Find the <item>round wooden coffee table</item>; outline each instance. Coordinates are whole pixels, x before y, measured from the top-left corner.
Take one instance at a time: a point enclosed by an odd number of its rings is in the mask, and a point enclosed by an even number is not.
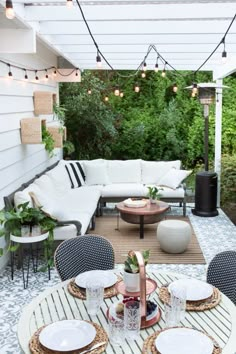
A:
[[[170,208],[168,204],[164,202],[160,201],[158,201],[155,203],[151,203],[147,200],[147,205],[143,207],[135,208],[125,206],[124,202],[119,202],[116,206],[120,214],[121,219],[122,219],[127,222],[133,224],[139,224],[140,226],[140,238],[143,239],[144,237],[144,224],[152,224],[158,222],[163,219],[165,212]]]

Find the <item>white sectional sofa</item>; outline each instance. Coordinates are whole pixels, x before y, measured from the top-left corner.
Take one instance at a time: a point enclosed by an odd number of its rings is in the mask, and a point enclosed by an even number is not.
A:
[[[30,205],[41,206],[45,212],[56,218],[59,222],[60,226],[55,229],[54,236],[55,240],[61,240],[74,237],[78,234],[85,234],[89,228],[94,227],[95,218],[95,214],[101,214],[102,208],[105,202],[116,202],[124,199],[128,197],[145,197],[148,191],[147,186],[157,185],[162,187],[161,196],[161,200],[169,202],[180,202],[183,206],[183,214],[185,215],[186,202],[185,201],[185,189],[181,183],[191,171],[187,171],[181,170],[181,163],[179,160],[175,161],[144,161],[140,159],[123,161],[98,159],[90,161],[68,161],[62,160],[54,167],[46,171],[39,176],[23,186],[17,191],[10,196],[4,198],[6,207],[10,207],[13,194],[15,206],[21,203],[28,201]]]

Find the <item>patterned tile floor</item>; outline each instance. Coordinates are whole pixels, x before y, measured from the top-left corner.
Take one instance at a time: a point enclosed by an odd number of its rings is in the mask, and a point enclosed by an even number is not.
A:
[[[20,271],[15,271],[13,282],[10,277],[10,267],[7,267],[0,275],[0,354],[21,354],[18,344],[17,335],[17,324],[23,307],[33,298],[47,288],[57,283],[59,279],[54,268],[52,271],[52,278],[49,282],[46,273],[30,273],[29,284],[27,289],[23,290],[22,279],[22,275]],[[236,250],[236,228],[221,210],[217,217],[208,218],[204,218],[192,215],[191,210],[191,205],[188,205],[187,212],[205,257],[207,263],[218,253],[225,250]],[[146,266],[150,269],[178,272],[201,279],[205,279],[207,265],[177,265],[153,264]],[[176,215],[183,211],[179,208],[173,207],[171,213]],[[123,268],[120,264],[117,268]]]

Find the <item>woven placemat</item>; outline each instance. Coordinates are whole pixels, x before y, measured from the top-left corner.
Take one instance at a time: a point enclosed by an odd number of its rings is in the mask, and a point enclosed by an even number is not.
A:
[[[169,329],[170,328],[168,328],[158,331],[151,335],[147,338],[146,339],[143,344],[142,354],[162,354],[156,349],[155,342],[155,341],[158,335],[162,332]],[[206,333],[202,331],[199,332],[201,332],[208,336],[213,342],[214,346],[214,349],[212,354],[220,354],[222,353],[222,349],[221,349],[216,341],[210,336]]]
[[[104,352],[108,342],[108,336],[106,332],[102,327],[97,324],[92,322],[86,321],[94,326],[96,330],[96,336],[93,342],[79,350],[73,351],[68,351],[65,353],[70,354],[79,354],[85,350],[98,343],[102,342],[106,342],[107,343],[100,347],[89,352],[89,353],[94,354],[99,354]],[[63,352],[50,350],[41,345],[39,341],[39,336],[40,332],[47,326],[43,326],[38,329],[33,335],[30,340],[29,345],[30,350],[32,354],[60,354]]]
[[[205,300],[197,301],[186,301],[186,310],[191,311],[203,311],[211,309],[218,305],[221,300],[221,295],[220,291],[216,288],[214,286],[212,296]],[[170,294],[167,287],[166,286],[162,286],[159,292],[159,296],[160,300],[164,303],[169,303],[170,299]]]
[[[75,278],[73,278],[68,284],[67,286],[69,293],[73,296],[83,300],[86,300],[86,289],[79,288],[75,283]],[[118,293],[115,287],[115,285],[112,286],[104,289],[104,298],[109,298],[117,295]],[[121,281],[122,279],[121,277],[117,275],[117,282]]]

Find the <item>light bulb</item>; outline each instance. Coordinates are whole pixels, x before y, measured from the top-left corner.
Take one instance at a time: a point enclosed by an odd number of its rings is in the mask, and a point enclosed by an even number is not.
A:
[[[97,68],[101,68],[102,66],[101,55],[100,57],[99,52],[97,52],[96,60],[97,64]]]
[[[78,69],[76,69],[75,77],[76,76],[78,76]]]
[[[166,72],[164,68],[161,74],[162,77],[164,78],[166,76]]]
[[[109,97],[107,96],[105,96],[104,101],[107,102],[109,101]]]
[[[147,66],[146,62],[144,62],[143,67],[143,71],[146,71],[147,70]]]
[[[145,71],[142,71],[141,76],[143,78],[147,77],[146,76],[146,75]]]
[[[35,71],[35,80],[38,81],[39,79],[39,77],[37,75],[37,71]]]
[[[28,80],[28,77],[26,69],[24,69],[25,73],[24,78],[26,80]]]
[[[91,89],[88,89],[87,93],[90,95],[91,95],[92,91]]]
[[[11,79],[13,79],[13,75],[11,71],[11,67],[9,63],[8,66],[9,66],[8,77]]]
[[[198,92],[198,88],[196,83],[193,83],[192,92],[193,93],[196,95]]]
[[[196,95],[196,93],[192,91],[191,96],[192,97],[194,98]]]
[[[178,87],[176,83],[173,85],[173,91],[175,94],[178,90]]]
[[[121,90],[120,95],[121,99],[124,95],[124,94]]]
[[[57,70],[55,69],[53,73],[54,76],[58,75],[57,74]]]
[[[159,71],[159,67],[157,62],[155,65],[154,71],[157,72]]]
[[[227,60],[227,52],[224,50],[222,53],[222,63],[225,64]]]
[[[73,6],[73,0],[67,0],[66,4],[67,8],[72,8]]]
[[[121,95],[120,94],[120,92],[119,88],[116,88],[114,91],[114,95],[117,96]]]
[[[11,0],[6,0],[5,14],[8,19],[12,19],[16,16],[15,15],[12,2]]]
[[[134,90],[136,93],[140,92],[140,88],[138,84],[136,84],[134,88]]]
[[[45,77],[45,81],[48,81],[49,76],[48,78],[48,76],[47,69],[45,69],[46,72]]]

